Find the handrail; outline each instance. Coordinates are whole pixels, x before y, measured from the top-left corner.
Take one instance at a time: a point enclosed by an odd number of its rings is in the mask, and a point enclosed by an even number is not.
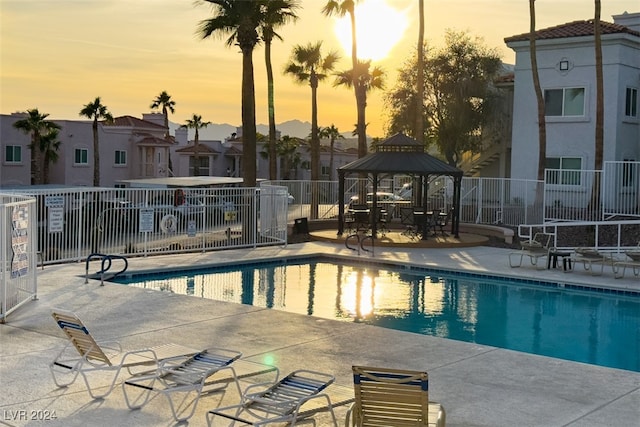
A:
[[[124,267],[119,271],[113,274],[112,278],[117,276],[123,273],[127,270],[128,266],[128,261],[126,257],[119,255],[112,255],[97,253],[92,253],[87,257],[85,265],[85,284],[89,283],[88,282],[88,278],[89,262],[94,258],[101,258],[101,269],[95,274],[100,274],[101,280],[101,286],[105,285],[104,284],[104,277],[106,272],[111,268],[113,259],[119,259],[124,261]]]
[[[359,252],[358,253],[360,256],[360,251],[369,252],[374,255],[374,246],[375,241],[372,235],[362,235],[358,233],[348,235],[345,239],[345,245],[348,249]],[[351,237],[355,237],[357,240],[357,247],[351,247],[348,242]],[[364,242],[371,239],[371,249],[364,248]]]

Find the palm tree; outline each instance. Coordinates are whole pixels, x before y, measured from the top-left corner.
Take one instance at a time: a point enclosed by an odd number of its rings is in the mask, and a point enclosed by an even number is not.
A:
[[[171,96],[165,91],[162,91],[155,99],[150,106],[151,109],[157,109],[162,107],[162,113],[164,116],[164,125],[166,129],[166,136],[170,135],[169,134],[168,111],[174,114],[176,105],[175,101],[171,100]]]
[[[241,98],[242,110],[243,170],[244,185],[248,187],[256,187],[256,130],[254,73],[252,52],[259,41],[258,29],[262,24],[264,16],[263,11],[268,0],[203,0],[212,4],[213,18],[201,21],[197,32],[203,40],[213,36],[227,37],[226,45],[230,47],[236,45],[240,48],[243,60],[242,65],[242,93]]]
[[[361,87],[365,94],[374,89],[383,89],[384,87],[385,79],[384,81],[385,74],[384,70],[376,66],[370,71],[371,65],[371,61],[367,60],[368,61],[358,61],[357,67],[355,69],[345,70],[337,73],[334,86],[339,86],[352,87],[354,81]],[[366,122],[363,127],[360,123],[358,123],[355,131],[360,137],[360,133],[366,134]],[[365,129],[362,133],[361,129]]]
[[[80,112],[79,115],[93,120],[92,128],[93,132],[93,146],[94,172],[93,183],[94,187],[99,187],[100,185],[99,151],[98,126],[98,120],[103,119],[109,123],[113,122],[113,117],[110,112],[108,112],[107,107],[101,104],[100,97],[96,97],[94,101],[86,104]]]
[[[320,138],[328,138],[330,141],[330,151],[329,174],[329,180],[333,181],[334,167],[334,146],[336,139],[344,139],[344,137],[339,131],[337,127],[333,124],[330,125],[332,126],[320,128],[319,133]]]
[[[49,184],[49,168],[51,163],[56,163],[59,158],[59,150],[62,142],[58,140],[59,133],[59,129],[55,128],[50,130],[47,134],[41,136],[40,145],[44,154],[43,179],[43,184]]]
[[[271,180],[277,179],[276,132],[275,115],[274,86],[273,69],[271,59],[271,45],[274,38],[282,40],[281,36],[275,32],[275,28],[279,27],[290,21],[298,18],[294,11],[301,6],[298,0],[269,0],[264,11],[263,23],[260,29],[262,34],[262,39],[265,44],[265,60],[267,76],[268,102],[269,138],[268,148],[269,158],[269,176]]]
[[[596,70],[596,113],[595,136],[595,171],[602,170],[603,158],[604,130],[604,115],[603,80],[603,68],[602,47],[600,17],[601,13],[601,0],[595,0],[594,27],[595,60]],[[597,171],[592,188],[591,203],[592,212],[598,210],[600,203],[600,197],[601,177]]]
[[[199,149],[199,129],[205,128],[212,123],[208,121],[206,122],[202,121],[202,115],[193,114],[191,119],[187,119],[185,124],[181,125],[182,128],[191,129],[195,129],[194,144],[194,159],[193,176],[199,176],[200,172],[199,171],[200,162]]]
[[[42,162],[41,155],[43,149],[41,141],[42,137],[55,129],[61,129],[56,123],[45,120],[50,114],[40,113],[36,107],[35,109],[26,110],[27,117],[16,121],[13,125],[14,128],[21,130],[26,134],[31,134],[31,141],[29,145],[31,152],[31,162],[30,181],[31,185],[42,184],[41,170],[40,166]]]
[[[537,180],[544,180],[544,173],[546,161],[546,132],[545,109],[545,103],[540,84],[537,62],[536,37],[535,28],[536,19],[535,8],[535,0],[529,0],[530,20],[529,46],[530,50],[530,59],[532,71],[535,94],[536,94],[539,132],[539,150],[538,167]]]
[[[352,55],[352,69],[358,69],[357,42],[356,29],[355,6],[358,0],[328,0],[322,11],[324,15],[329,16],[335,15],[341,17],[349,15],[351,24]],[[360,82],[354,79],[358,77],[354,73],[352,85],[356,97],[357,117],[358,149],[358,158],[364,157],[367,153],[366,138],[366,89],[360,86]]]
[[[334,67],[339,57],[337,53],[331,52],[323,57],[321,50],[322,42],[316,42],[315,44],[311,43],[306,46],[296,45],[294,48],[291,61],[285,67],[285,74],[290,74],[297,82],[302,83],[308,82],[311,87],[311,105],[312,121],[311,144],[311,180],[316,182],[319,178],[319,170],[320,166],[319,151],[319,138],[317,113],[317,93],[318,83],[326,78],[328,74]],[[312,219],[317,218],[318,202],[317,198],[312,193],[311,214]]]
[[[424,0],[419,0],[419,21],[417,63],[417,93],[416,97],[419,104],[416,110],[415,125],[414,133],[413,137],[418,140],[424,143],[424,116],[423,118],[424,98],[424,29],[425,25],[424,20]]]

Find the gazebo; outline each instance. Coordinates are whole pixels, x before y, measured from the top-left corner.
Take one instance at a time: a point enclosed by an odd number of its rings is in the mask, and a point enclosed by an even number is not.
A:
[[[426,153],[424,145],[418,141],[399,132],[377,145],[376,152],[338,168],[339,192],[343,199],[345,195],[345,177],[352,175],[366,175],[371,178],[373,186],[372,211],[375,212],[377,208],[377,201],[378,183],[380,178],[401,174],[411,175],[422,183],[421,187],[423,190],[421,198],[425,213],[427,210],[429,176],[451,176],[454,182],[451,224],[451,231],[455,237],[459,238],[459,226],[461,183],[463,175],[463,171],[444,162]],[[338,236],[342,235],[344,231],[345,208],[343,203],[339,203],[339,215]],[[370,215],[372,234],[375,239],[377,230],[374,215]]]

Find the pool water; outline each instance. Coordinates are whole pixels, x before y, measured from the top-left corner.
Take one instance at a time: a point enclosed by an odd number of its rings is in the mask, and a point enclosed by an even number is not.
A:
[[[580,291],[508,280],[422,269],[397,269],[389,265],[349,265],[334,261],[308,260],[297,262],[258,263],[253,265],[120,277],[113,281],[133,286],[281,310],[289,312],[345,321],[361,322],[377,326],[598,365],[640,372],[640,298],[632,295],[618,295],[592,291]]]

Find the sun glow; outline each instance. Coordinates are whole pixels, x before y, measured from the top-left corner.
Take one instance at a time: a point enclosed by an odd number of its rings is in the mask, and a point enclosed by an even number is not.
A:
[[[405,12],[395,9],[383,0],[363,0],[355,7],[357,44],[357,52],[360,59],[380,60],[387,56],[391,50],[402,38],[408,26],[408,18]],[[347,56],[351,56],[351,24],[349,14],[336,21],[335,32]]]

